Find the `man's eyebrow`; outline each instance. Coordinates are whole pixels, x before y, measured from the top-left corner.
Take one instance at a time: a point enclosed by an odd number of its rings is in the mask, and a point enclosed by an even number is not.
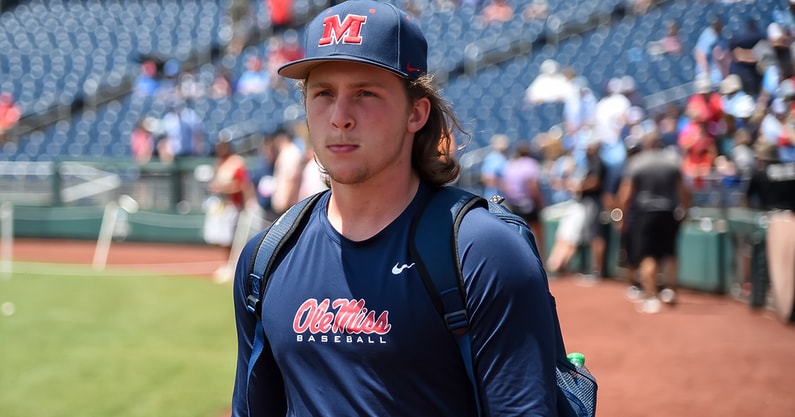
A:
[[[386,88],[384,83],[372,80],[364,80],[345,84],[344,86],[350,88]],[[315,81],[311,81],[306,84],[307,88],[329,88],[333,87],[333,83],[326,81],[320,80]]]

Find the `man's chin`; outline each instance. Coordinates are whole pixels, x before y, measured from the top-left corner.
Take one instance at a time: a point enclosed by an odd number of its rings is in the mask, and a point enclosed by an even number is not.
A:
[[[338,169],[334,171],[328,171],[328,176],[331,182],[342,185],[355,185],[360,184],[366,181],[368,177],[367,173],[363,171],[349,170]]]

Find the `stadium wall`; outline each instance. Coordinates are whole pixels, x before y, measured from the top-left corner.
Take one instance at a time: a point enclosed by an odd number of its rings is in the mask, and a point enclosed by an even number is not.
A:
[[[171,164],[156,162],[140,165],[132,163],[128,160],[102,159],[68,160],[28,163],[0,161],[0,194],[5,202],[11,203],[13,208],[13,228],[15,237],[96,240],[109,209],[115,209],[114,238],[133,241],[177,243],[203,243],[203,229],[206,202],[211,195],[207,190],[207,182],[213,177],[214,158],[186,158]],[[256,158],[248,159],[250,169],[257,167]]]

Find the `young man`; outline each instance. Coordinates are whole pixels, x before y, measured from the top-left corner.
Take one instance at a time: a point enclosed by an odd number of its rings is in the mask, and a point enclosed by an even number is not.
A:
[[[319,200],[302,231],[273,268],[261,306],[265,348],[248,375],[257,318],[246,310],[245,291],[250,263],[260,236],[253,237],[240,256],[234,290],[239,352],[233,402],[233,416],[369,415],[374,416],[478,416],[476,403],[459,349],[431,300],[408,249],[410,223],[432,192],[456,177],[459,167],[445,152],[445,142],[459,126],[450,107],[432,86],[427,70],[427,42],[413,18],[389,4],[367,0],[351,0],[322,11],[306,28],[306,58],[281,66],[279,74],[299,81],[304,94],[310,144],[329,179],[330,191]],[[460,260],[466,288],[474,368],[484,415],[556,415],[556,400],[554,324],[541,262],[528,254],[529,248],[515,232],[483,208],[467,213],[459,229]]]
[[[643,138],[643,150],[632,158],[621,182],[618,194],[618,206],[623,213],[632,212],[633,220],[628,231],[638,265],[643,298],[638,308],[641,313],[655,314],[661,311],[663,302],[675,304],[675,295],[677,266],[676,261],[676,242],[680,224],[690,206],[690,196],[685,186],[678,156],[662,148],[661,140],[655,132]],[[666,289],[658,293],[657,277],[663,263],[665,263]]]

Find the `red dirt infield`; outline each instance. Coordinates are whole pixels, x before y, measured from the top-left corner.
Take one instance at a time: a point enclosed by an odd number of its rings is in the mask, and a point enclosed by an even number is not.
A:
[[[655,417],[694,416],[746,417],[750,416],[795,417],[795,326],[782,324],[767,310],[753,311],[746,305],[727,296],[681,291],[678,305],[655,315],[643,315],[636,312],[634,304],[625,299],[625,283],[615,280],[605,280],[594,286],[580,286],[573,275],[552,280],[550,286],[555,297],[567,347],[571,351],[582,351],[586,356],[586,364],[599,380],[597,416]],[[225,261],[222,249],[199,245],[173,245],[144,243],[114,242],[108,253],[107,267],[174,273],[183,273],[211,278],[213,271]],[[16,239],[13,248],[13,259],[17,261],[92,264],[96,242],[78,241]]]

